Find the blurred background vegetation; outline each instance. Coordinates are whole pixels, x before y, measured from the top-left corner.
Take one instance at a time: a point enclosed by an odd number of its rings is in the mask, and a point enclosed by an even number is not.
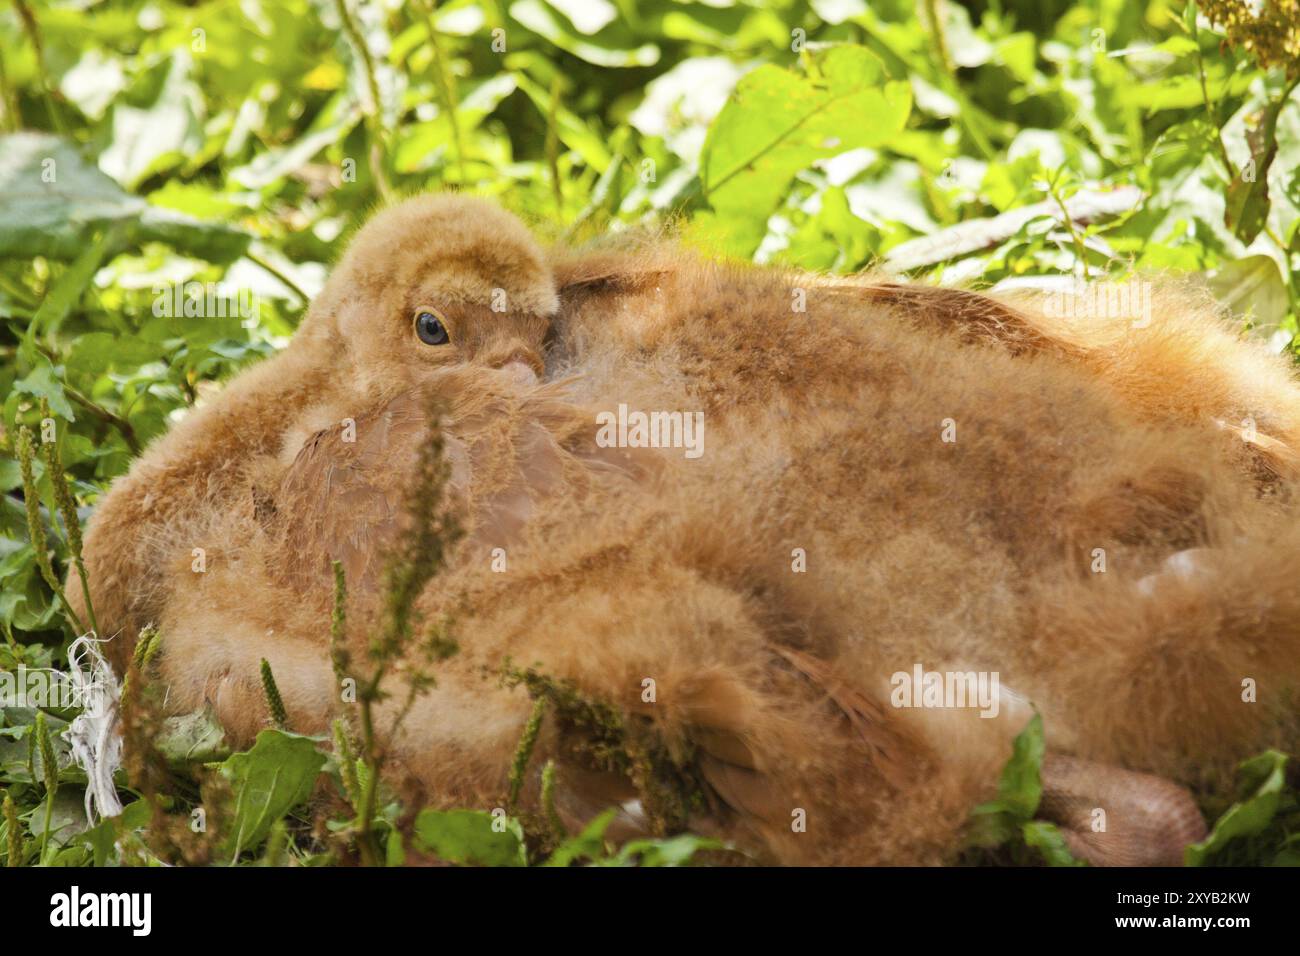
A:
[[[1271,0],[1255,13],[1236,0],[858,0],[213,0],[20,0],[0,4],[0,385],[6,397],[0,427],[0,629],[0,665],[61,666],[69,633],[30,545],[15,449],[17,422],[38,430],[46,402],[82,517],[133,456],[218,380],[285,342],[347,235],[377,203],[411,192],[451,188],[496,196],[553,241],[581,242],[604,233],[674,220],[686,240],[719,255],[840,272],[877,266],[942,282],[1033,286],[1066,277],[1154,270],[1196,274],[1272,350],[1295,350],[1300,286],[1291,269],[1300,244],[1300,1]],[[52,482],[36,460],[41,520],[58,532]],[[177,291],[230,297],[230,308],[187,310]]]

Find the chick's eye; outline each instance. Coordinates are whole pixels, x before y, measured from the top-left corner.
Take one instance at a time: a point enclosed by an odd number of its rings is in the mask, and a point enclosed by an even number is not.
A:
[[[429,345],[442,345],[449,343],[449,336],[443,323],[438,316],[429,311],[421,310],[416,314],[415,323],[416,332],[421,341]]]

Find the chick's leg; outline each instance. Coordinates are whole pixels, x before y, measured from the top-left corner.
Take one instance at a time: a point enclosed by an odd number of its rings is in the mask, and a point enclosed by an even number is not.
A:
[[[1180,866],[1184,847],[1203,838],[1206,826],[1189,791],[1165,778],[1048,751],[1041,765],[1042,796],[1037,816],[1058,825],[1073,855],[1098,866]],[[920,728],[932,747],[943,750],[954,772],[993,783],[1000,768],[1011,755],[1014,739],[1033,716],[1033,707],[1026,698],[1002,686],[996,713],[988,720],[969,709],[937,709],[900,712],[903,727]],[[1065,722],[1048,718],[1050,747],[1073,746]]]
[[[1038,814],[1057,825],[1073,854],[1099,866],[1181,866],[1185,847],[1204,838],[1207,827],[1189,791],[1160,777],[1060,755],[1047,755],[1042,764],[1043,793]]]

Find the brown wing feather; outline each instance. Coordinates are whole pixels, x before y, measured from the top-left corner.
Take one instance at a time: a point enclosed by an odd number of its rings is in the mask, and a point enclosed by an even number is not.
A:
[[[854,731],[870,749],[873,764],[885,779],[895,786],[901,786],[907,781],[909,769],[904,756],[912,749],[891,727],[885,711],[881,706],[835,676],[830,666],[825,662],[805,653],[790,648],[776,648],[777,652],[812,683],[823,690],[845,717]]]
[[[444,443],[451,468],[450,492],[468,532],[467,546],[473,549],[503,548],[518,540],[544,498],[582,493],[595,482],[644,478],[655,471],[653,460],[621,450],[596,447],[594,415],[563,400],[562,386],[503,392],[493,374],[484,369],[479,381],[459,381],[445,425]],[[415,389],[354,420],[355,441],[339,426],[316,433],[303,446],[280,483],[272,505],[262,507],[281,528],[288,566],[280,570],[300,588],[329,577],[331,560],[342,561],[350,585],[369,591],[377,587],[388,545],[401,528],[404,491],[415,466],[421,442],[427,440],[430,403],[427,394]]]
[[[377,411],[357,418],[351,428],[336,426],[316,433],[305,443],[282,480],[276,496],[275,514],[284,529],[284,541],[294,562],[283,570],[299,585],[328,576],[332,560],[341,561],[349,582],[366,590],[376,585],[385,547],[400,525],[403,479],[411,473],[420,442],[426,434],[426,412],[415,395],[407,393]]]

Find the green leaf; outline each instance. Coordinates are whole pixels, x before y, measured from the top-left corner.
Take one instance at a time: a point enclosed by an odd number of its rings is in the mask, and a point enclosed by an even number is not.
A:
[[[165,351],[157,344],[106,332],[90,332],[77,337],[63,364],[71,380],[78,375],[93,379],[99,375],[112,372],[131,372],[150,362],[162,360]]]
[[[1018,834],[1017,826],[1022,825],[999,801],[991,801],[972,808],[968,822],[967,840],[970,845],[989,849],[1001,846],[1013,840]]]
[[[95,826],[82,833],[79,838],[90,848],[94,867],[103,866],[114,858],[117,840],[126,833],[143,828],[150,822],[152,811],[148,800],[138,799],[126,805],[118,816],[105,819]]]
[[[259,154],[249,165],[231,170],[230,177],[234,182],[251,189],[260,189],[278,181],[305,165],[326,147],[343,141],[360,119],[360,110],[355,108],[344,112],[336,121],[305,134],[291,145]]]
[[[1036,713],[1014,740],[1012,756],[1002,770],[996,799],[976,807],[971,811],[968,827],[968,841],[975,846],[991,848],[1011,842],[1019,835],[1027,835],[1024,825],[1031,822],[1041,799],[1041,766],[1045,750],[1042,717]],[[1036,839],[1048,839],[1036,832]]]
[[[122,99],[113,106],[111,141],[100,157],[99,167],[127,188],[133,188],[158,169],[177,164],[202,146],[203,140],[198,114],[202,106],[202,95],[189,76],[191,61],[188,51],[182,49],[141,77],[138,86],[149,89],[144,104],[136,105]]]
[[[1177,74],[1156,82],[1134,83],[1119,91],[1119,99],[1124,106],[1154,111],[1187,109],[1204,106],[1204,93],[1199,77],[1193,74]],[[1248,90],[1256,75],[1253,71],[1244,71],[1227,75],[1222,67],[1207,70],[1206,88],[1212,101],[1217,102],[1225,98],[1239,96]]]
[[[1087,863],[1074,857],[1056,825],[1043,821],[1031,821],[1022,825],[1022,834],[1027,845],[1037,849],[1046,863],[1054,867],[1086,867]]]
[[[1200,843],[1189,846],[1185,851],[1185,861],[1187,866],[1205,866],[1232,841],[1250,837],[1262,833],[1275,818],[1283,793],[1287,755],[1271,749],[1242,763],[1238,771],[1243,791],[1247,794],[1242,800],[1232,805],[1217,821],[1208,837]]]
[[[1232,314],[1252,323],[1255,332],[1266,335],[1277,329],[1286,316],[1289,302],[1286,284],[1275,261],[1269,256],[1260,254],[1231,261],[1209,275],[1207,281],[1217,300],[1231,310]]]
[[[815,60],[816,75],[804,75],[771,65],[762,66],[743,77],[707,135],[700,161],[702,186],[719,223],[735,237],[734,251],[748,254],[761,238],[761,227],[787,192],[796,174],[815,162],[856,148],[880,146],[903,130],[911,109],[911,91],[906,83],[887,81],[879,60],[863,47],[834,47]]]
[[[565,867],[580,859],[597,859],[603,856],[605,848],[604,833],[617,814],[618,808],[610,808],[597,816],[576,836],[571,838],[559,846],[545,862],[544,866]]]
[[[509,14],[521,24],[568,53],[597,66],[614,68],[651,66],[658,62],[661,54],[659,47],[651,43],[635,45],[629,32],[616,23],[592,36],[585,36],[561,20],[549,7],[537,0],[518,0],[509,7]]]
[[[448,148],[453,140],[452,128],[445,112],[426,122],[406,124],[398,133],[398,139],[394,154],[394,167],[401,172],[413,172],[427,167],[431,156],[438,150]],[[512,93],[518,88],[517,77],[508,73],[503,73],[480,83],[463,96],[455,113],[463,135],[472,131]]]
[[[75,421],[75,415],[53,368],[43,356],[32,372],[14,384],[15,392],[31,395],[37,398],[45,398],[49,403],[51,411],[70,422]]]
[[[155,240],[168,242],[180,250],[218,262],[232,261],[242,255],[251,237],[224,224],[205,223],[168,210],[156,209],[140,198],[124,192],[112,178],[84,160],[76,147],[66,140],[46,133],[24,132],[0,136],[0,232],[0,256],[27,258],[39,255],[71,260],[82,254],[92,237],[114,224],[124,225],[123,242],[138,243]]]
[[[555,111],[557,137],[567,146],[579,154],[586,163],[598,172],[604,172],[611,160],[611,156],[603,138],[582,119],[571,111],[562,107]],[[550,92],[522,74],[517,74],[516,79],[519,89],[526,94],[543,117],[549,116],[552,102]]]
[[[38,331],[47,334],[54,332],[93,281],[94,274],[111,246],[117,241],[117,226],[107,232],[97,235],[76,259],[59,277],[53,288],[41,303],[30,324],[27,336],[32,341]]]
[[[394,828],[389,830],[385,845],[385,865],[391,867],[400,867],[405,865],[406,857],[401,832]]]
[[[1045,749],[1042,715],[1036,714],[1015,739],[1013,747],[1013,755],[1004,768],[999,785],[999,800],[1021,819],[1030,820],[1037,810],[1042,795],[1041,767]]]
[[[243,851],[254,849],[265,839],[273,824],[310,797],[314,782],[326,759],[311,738],[276,730],[264,730],[258,734],[255,744],[249,751],[233,754],[218,767],[230,781],[235,798],[235,808],[231,825],[232,829],[224,848],[234,857]]]
[[[674,867],[689,864],[696,853],[705,850],[724,849],[726,845],[717,840],[687,833],[661,840],[645,840],[631,841],[622,847],[615,861],[615,865],[629,865],[633,863],[642,867]]]
[[[497,817],[483,811],[467,810],[440,811],[425,808],[418,814],[414,826],[414,841],[418,848],[451,863],[491,866],[524,866],[527,862],[522,827],[516,819]],[[493,828],[494,820],[504,820],[504,828],[499,831]]]
[[[1243,243],[1250,244],[1264,228],[1269,212],[1268,173],[1278,150],[1276,131],[1278,115],[1286,100],[1278,99],[1271,102],[1256,118],[1256,124],[1247,130],[1247,139],[1251,154],[1247,166],[1234,175],[1226,195],[1225,223]]]
[[[161,731],[155,739],[154,747],[171,766],[184,766],[188,764],[217,761],[227,757],[229,753],[223,728],[209,703],[201,710],[187,714],[166,718]]]

